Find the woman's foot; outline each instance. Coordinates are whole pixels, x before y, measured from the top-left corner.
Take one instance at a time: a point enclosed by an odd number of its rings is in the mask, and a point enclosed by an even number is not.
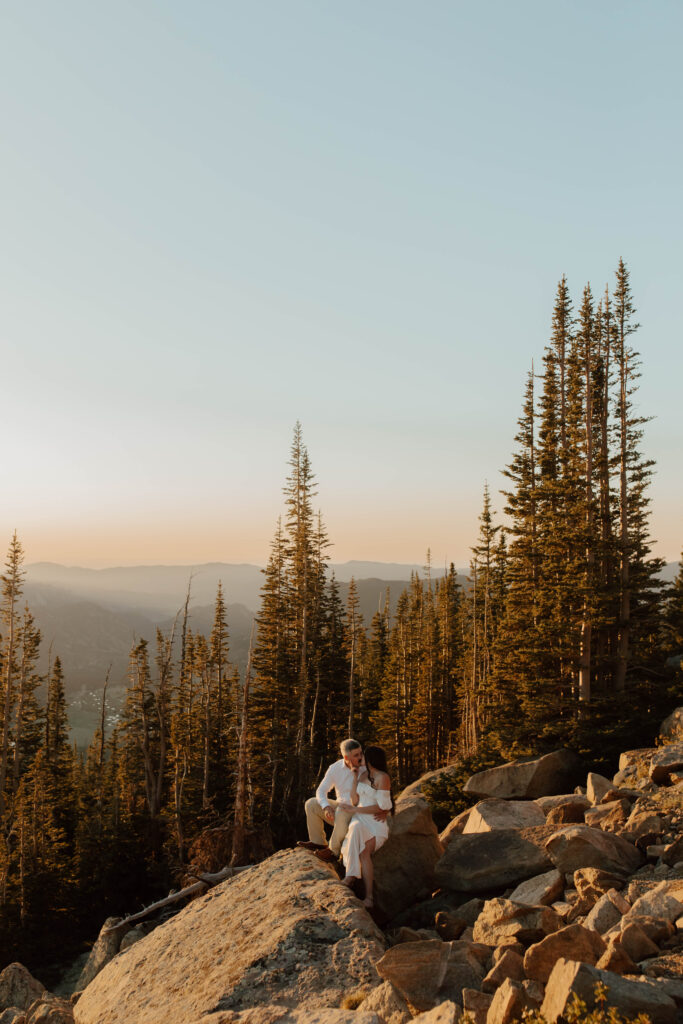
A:
[[[358,880],[358,878],[351,876],[347,876],[342,880],[342,884],[352,889]]]

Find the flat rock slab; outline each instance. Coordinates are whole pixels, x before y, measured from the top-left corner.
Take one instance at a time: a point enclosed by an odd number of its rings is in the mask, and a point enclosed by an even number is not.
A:
[[[521,761],[510,762],[476,774],[468,779],[463,788],[463,793],[476,798],[495,797],[505,799],[531,799],[564,792],[574,784],[580,769],[580,761],[573,752],[566,750],[559,750],[538,758]]]
[[[437,884],[443,887],[464,892],[482,892],[517,884],[524,880],[548,871],[553,865],[544,847],[545,842],[557,831],[552,827],[542,826],[537,828],[521,830],[504,829],[487,832],[453,836],[443,856],[436,866],[435,876]]]
[[[510,901],[536,906],[541,905],[550,905],[559,898],[564,888],[564,878],[556,869],[552,870],[529,879],[519,884],[509,896]]]
[[[74,1008],[76,1024],[163,1024],[212,1018],[208,1015],[276,1004],[285,1010],[305,1006],[310,1010],[338,1007],[344,994],[362,986],[374,987],[380,983],[373,965],[386,947],[382,934],[359,902],[336,878],[331,870],[307,852],[283,851],[216,887],[111,961],[87,987]]]
[[[500,829],[520,829],[541,826],[545,824],[545,815],[535,801],[511,801],[495,798],[490,798],[478,802],[469,814],[462,834],[478,833]]]
[[[643,855],[626,840],[618,836],[583,825],[574,825],[558,830],[546,843],[547,853],[556,868],[563,874],[569,874],[581,868],[594,867],[607,871],[630,874],[636,870],[643,862]]]

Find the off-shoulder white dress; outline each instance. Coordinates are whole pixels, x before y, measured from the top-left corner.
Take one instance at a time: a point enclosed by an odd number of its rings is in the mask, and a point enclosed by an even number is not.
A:
[[[360,855],[368,840],[375,838],[375,850],[379,849],[389,836],[387,821],[377,821],[371,813],[354,815],[341,848],[341,852],[347,876],[361,877]],[[390,810],[392,805],[390,792],[386,790],[376,790],[368,782],[360,782],[357,787],[359,806],[369,806],[376,805],[382,810]]]

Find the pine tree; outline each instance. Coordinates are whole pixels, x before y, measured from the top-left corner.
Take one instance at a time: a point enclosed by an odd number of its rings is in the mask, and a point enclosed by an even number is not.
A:
[[[2,657],[2,688],[0,695],[3,713],[2,736],[0,743],[0,820],[4,814],[6,807],[6,786],[10,749],[11,722],[15,707],[16,695],[16,687],[18,631],[18,603],[23,590],[25,575],[23,567],[24,555],[22,547],[15,532],[11,541],[5,565],[5,573],[0,577],[2,581],[2,604],[0,608],[0,616],[6,630],[6,636]]]

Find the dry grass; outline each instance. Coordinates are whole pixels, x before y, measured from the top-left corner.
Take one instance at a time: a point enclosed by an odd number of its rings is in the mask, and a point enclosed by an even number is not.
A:
[[[341,1009],[356,1010],[367,996],[371,990],[369,987],[361,987],[350,992],[344,996],[341,1002]]]

